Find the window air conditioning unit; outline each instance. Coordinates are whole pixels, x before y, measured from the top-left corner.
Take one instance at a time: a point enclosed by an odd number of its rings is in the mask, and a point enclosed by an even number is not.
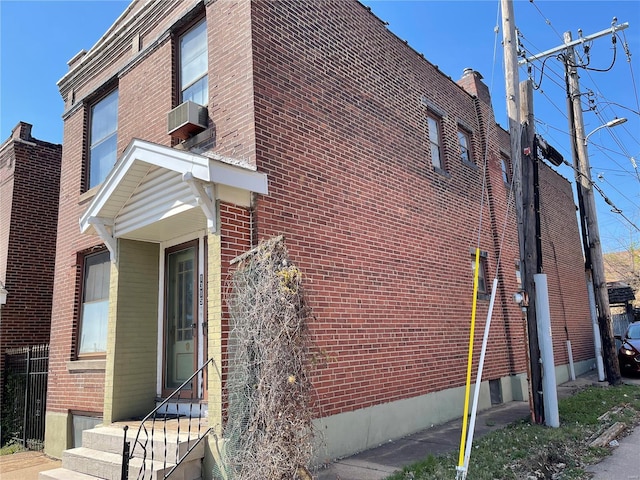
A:
[[[168,134],[172,136],[184,140],[197,133],[201,132],[207,128],[207,121],[208,115],[207,108],[190,101],[186,101],[171,110],[168,114]]]

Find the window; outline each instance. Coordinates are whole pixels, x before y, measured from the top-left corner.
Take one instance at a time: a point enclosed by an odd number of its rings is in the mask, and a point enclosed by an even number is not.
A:
[[[181,102],[192,101],[200,105],[206,106],[208,103],[208,80],[207,76],[208,68],[208,60],[207,39],[206,22],[202,21],[182,36],[179,41],[180,57],[180,74]]]
[[[441,140],[440,129],[440,119],[434,116],[430,115],[427,118],[429,140],[432,163],[435,168],[443,169]]]
[[[116,162],[117,154],[117,124],[118,102],[118,91],[117,89],[92,106],[91,111],[90,152],[89,189],[94,187],[102,183]]]
[[[79,335],[79,355],[102,353],[106,352],[107,327],[109,304],[110,271],[111,265],[109,251],[84,256],[83,264],[82,307]]]
[[[480,252],[480,264],[478,272],[478,295],[483,297],[489,293],[487,290],[486,274],[487,270],[487,252]],[[475,251],[472,256],[471,265],[472,271],[475,276]]]
[[[468,163],[472,163],[472,158],[470,148],[471,143],[470,142],[470,134],[464,130],[460,129],[458,131],[458,139],[460,150],[460,157],[463,162]]]
[[[503,156],[501,156],[501,165],[502,175],[503,181],[507,184],[511,183],[510,182],[510,176],[509,159]]]

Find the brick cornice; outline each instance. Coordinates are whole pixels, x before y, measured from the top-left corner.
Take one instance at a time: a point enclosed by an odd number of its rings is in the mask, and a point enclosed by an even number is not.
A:
[[[176,9],[181,8],[184,2],[180,0],[169,0],[161,2],[133,2],[117,20],[112,26],[89,51],[74,62],[70,62],[72,67],[57,83],[61,95],[65,102],[70,92],[79,89],[89,81],[104,72],[116,59],[130,51],[135,37],[141,33],[143,29],[148,30],[152,28]],[[167,29],[135,56],[134,61],[139,57],[145,56],[158,47],[162,40],[168,37],[171,29]],[[190,0],[190,5],[184,10],[186,15],[203,2],[200,0]],[[132,62],[127,62],[126,68]],[[73,108],[78,102],[74,102]]]

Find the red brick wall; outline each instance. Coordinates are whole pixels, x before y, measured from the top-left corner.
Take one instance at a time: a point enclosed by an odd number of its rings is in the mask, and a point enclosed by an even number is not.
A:
[[[209,46],[209,115],[215,136],[198,147],[254,164],[269,175],[270,194],[258,200],[251,224],[247,210],[222,205],[223,267],[226,276],[228,261],[251,245],[250,240],[284,233],[293,260],[302,268],[316,319],[311,327],[318,351],[328,362],[316,370],[314,381],[320,400],[320,414],[326,415],[463,385],[465,374],[472,296],[471,250],[477,245],[488,254],[488,278],[493,278],[499,253],[503,263],[498,271],[499,287],[484,378],[492,379],[525,371],[524,321],[511,296],[517,289],[514,263],[518,256],[513,208],[507,216],[508,187],[502,180],[499,149],[508,149],[508,136],[497,126],[484,91],[473,97],[387,30],[383,23],[356,1],[326,0],[315,2],[272,2],[212,2],[206,6]],[[97,237],[79,235],[77,221],[90,200],[81,198],[85,115],[83,106],[66,115],[62,182],[52,343],[52,410],[102,408],[101,375],[67,375],[65,363],[73,357],[72,342],[77,305],[77,253],[100,242]],[[155,51],[125,70],[134,53],[118,52],[76,88],[76,99],[85,98],[119,71],[119,152],[135,137],[167,145],[166,114],[173,104],[172,40],[167,36]],[[435,171],[431,165],[425,118],[428,106],[442,114],[446,175]],[[158,19],[141,36],[142,46],[149,45],[186,12],[186,4]],[[471,131],[475,167],[460,162],[456,134],[459,123]],[[478,301],[476,359],[489,301]],[[559,270],[558,277],[575,276],[574,270]],[[572,335],[578,338],[579,323],[572,324]],[[481,201],[483,179],[489,196]],[[502,242],[504,218],[510,222]],[[471,90],[471,77],[460,84]],[[488,168],[483,178],[482,165],[486,158]],[[87,391],[81,400],[74,392]]]
[[[566,341],[571,340],[574,362],[586,360],[594,357],[594,347],[584,267],[584,260],[580,247],[581,242],[571,184],[564,178],[544,164],[540,170],[541,228],[542,233],[543,267],[547,277],[550,300],[555,364],[569,364]]]
[[[91,199],[80,198],[84,183],[83,178],[83,153],[84,149],[86,117],[84,109],[81,108],[65,119],[63,134],[64,150],[62,160],[62,171],[60,191],[60,213],[58,225],[58,237],[55,268],[54,303],[52,315],[47,411],[65,412],[71,410],[94,412],[101,412],[104,395],[104,373],[98,372],[68,373],[67,362],[76,358],[75,334],[79,315],[79,295],[81,268],[78,253],[102,245],[98,236],[80,235],[78,220]]]
[[[488,253],[489,284],[494,275],[498,254],[503,255],[485,372],[487,380],[526,371],[524,321],[511,296],[517,290],[515,268],[518,252],[513,208],[507,217],[508,188],[501,179],[500,148],[507,148],[489,105],[476,100],[398,39],[358,2],[328,1],[318,2],[253,2],[253,28],[257,165],[270,176],[270,195],[259,200],[257,207],[257,227],[260,238],[285,233],[289,250],[304,273],[316,320],[312,326],[317,346],[330,361],[314,377],[323,416],[463,385],[465,374],[472,294],[471,248],[476,247],[481,216],[480,248]],[[431,168],[425,121],[426,112],[423,96],[443,117],[446,176]],[[459,123],[473,131],[472,143],[477,169],[460,162],[456,134]],[[475,351],[477,356],[489,302],[478,301]],[[481,204],[482,162],[487,161],[486,187],[491,196]],[[556,335],[558,359],[564,342]],[[501,239],[505,219],[509,222],[504,243]],[[486,100],[486,91],[479,91],[479,98]]]
[[[16,128],[14,138],[2,154],[0,184],[0,197],[3,201],[1,211],[2,234],[0,244],[6,263],[0,273],[0,277],[9,293],[6,305],[1,306],[0,339],[0,384],[5,349],[48,343],[50,330],[54,268],[60,172],[61,145],[40,141],[30,136],[31,125],[20,123]]]
[[[186,13],[193,18],[205,10],[191,2],[164,2],[153,6],[166,12],[145,24],[141,32],[128,32],[131,43],[113,53],[114,46],[110,38],[105,41],[109,51],[107,59],[91,67],[81,67],[67,76],[61,85],[61,93],[67,98],[64,131],[64,153],[62,164],[59,234],[56,267],[55,304],[52,321],[55,327],[52,333],[48,411],[62,412],[72,410],[101,412],[104,394],[104,373],[67,371],[67,362],[75,358],[74,336],[77,328],[79,297],[79,276],[78,253],[102,244],[100,237],[80,234],[78,220],[91,201],[91,194],[83,194],[88,113],[92,100],[98,97],[103,85],[113,85],[116,77],[119,91],[118,122],[118,153],[122,153],[132,139],[137,138],[170,146],[173,140],[167,133],[167,114],[175,104],[173,51],[176,38],[167,32],[170,27],[179,33],[184,26],[182,20]],[[251,73],[250,8],[247,2],[213,2],[206,8],[209,42],[209,117],[215,129],[214,152],[254,164],[254,146],[252,120]],[[248,219],[246,210],[225,206],[221,211],[223,235],[223,263],[245,251],[250,244],[249,233],[245,232]],[[134,61],[139,52],[129,47],[136,42],[135,33],[140,33],[139,46],[153,48]],[[71,84],[74,92],[75,106],[70,103]],[[89,66],[93,53],[89,52],[84,62]],[[134,9],[123,22],[127,23],[136,13]],[[211,146],[207,142],[199,148]]]
[[[319,2],[254,2],[254,61],[258,167],[270,175],[270,195],[259,200],[257,211],[259,237],[285,233],[290,253],[303,270],[317,322],[312,325],[317,344],[331,361],[314,378],[324,416],[458,386],[464,383],[472,297],[471,251],[477,244],[481,203],[482,169],[463,164],[459,158],[456,133],[459,122],[472,129],[475,162],[482,162],[481,133],[474,99],[386,29],[384,25],[357,2],[327,1]],[[494,378],[525,370],[521,323],[515,304],[496,309],[485,375]],[[420,100],[424,97],[442,113],[447,176],[437,173],[431,166],[425,125],[427,109]],[[496,131],[490,139],[491,167],[487,176],[496,191],[495,201],[504,212],[507,198],[497,163]],[[488,265],[491,275],[495,270],[497,246],[486,201],[479,247],[489,253]],[[503,286],[508,293],[516,290],[513,261],[517,254],[512,227],[505,245]],[[489,302],[483,299],[478,305],[478,329],[482,329]],[[510,352],[505,343],[513,342],[518,346]]]

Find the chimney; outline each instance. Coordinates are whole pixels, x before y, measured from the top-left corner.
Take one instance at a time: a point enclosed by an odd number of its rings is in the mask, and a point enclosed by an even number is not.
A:
[[[28,141],[32,140],[31,132],[32,128],[31,124],[21,121],[13,128],[11,136],[13,140],[19,139]]]
[[[482,81],[482,75],[471,68],[465,68],[461,79],[457,81],[457,84],[470,94],[477,97],[482,101],[490,105],[491,103],[491,99],[488,87]]]

